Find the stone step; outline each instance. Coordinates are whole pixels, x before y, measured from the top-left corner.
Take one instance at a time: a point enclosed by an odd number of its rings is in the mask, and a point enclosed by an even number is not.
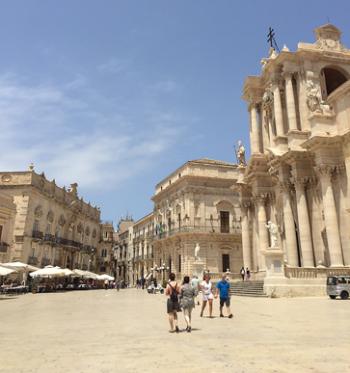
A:
[[[236,297],[235,296],[239,297],[237,296],[250,297],[256,297],[267,298],[267,295],[265,294],[257,294],[255,293],[251,294],[247,294],[241,293],[243,294],[233,294],[232,296]]]
[[[233,282],[231,285],[230,290],[230,294],[234,296],[239,296],[260,297],[267,297],[265,293],[264,292],[264,282],[262,281],[249,281],[245,282],[241,281],[242,282]]]

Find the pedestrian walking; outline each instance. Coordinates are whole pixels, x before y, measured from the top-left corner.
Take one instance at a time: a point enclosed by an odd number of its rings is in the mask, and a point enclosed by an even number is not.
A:
[[[108,290],[109,285],[109,281],[106,279],[104,282],[105,291],[106,290]]]
[[[229,293],[230,288],[230,284],[227,280],[225,274],[224,274],[221,281],[219,281],[216,287],[217,289],[215,297],[216,299],[219,295],[220,305],[220,317],[224,317],[223,312],[223,306],[226,305],[227,312],[228,314],[228,318],[232,318],[233,316],[231,312],[230,305],[230,291]]]
[[[246,280],[250,280],[250,271],[248,267],[247,267],[245,271],[246,275]]]
[[[165,295],[169,297],[167,300],[167,311],[169,319],[170,327],[170,333],[176,332],[177,334],[179,331],[178,323],[177,312],[181,311],[178,297],[180,293],[181,289],[179,284],[175,280],[175,273],[170,273],[169,277],[169,281],[167,284],[165,291]]]
[[[180,299],[180,304],[183,311],[185,320],[187,325],[186,330],[187,332],[191,332],[191,317],[192,311],[195,306],[194,298],[197,295],[198,289],[191,286],[189,276],[185,276],[183,280],[183,284],[181,288]]]
[[[195,302],[198,306],[200,304],[198,299],[198,295],[200,288],[200,282],[198,278],[198,276],[194,275],[193,276],[191,280],[191,285],[196,291]]]
[[[212,305],[214,297],[212,291],[212,283],[211,283],[209,274],[205,274],[203,278],[203,280],[200,286],[201,288],[203,300],[202,303],[202,307],[200,315],[200,317],[203,317],[203,313],[205,308],[206,308],[207,303],[209,303],[209,317],[212,318]]]
[[[241,267],[240,274],[242,278],[242,281],[244,281],[245,277],[245,271],[244,267]]]

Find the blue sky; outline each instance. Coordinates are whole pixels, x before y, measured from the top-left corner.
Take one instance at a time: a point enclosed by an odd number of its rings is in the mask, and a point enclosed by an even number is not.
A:
[[[72,0],[48,1],[13,0],[1,3],[0,24],[0,129],[1,143],[0,170],[25,170],[30,162],[34,162],[37,173],[44,171],[48,178],[55,178],[59,185],[68,185],[75,181],[79,183],[79,192],[85,199],[101,207],[103,220],[117,220],[128,212],[137,219],[152,210],[151,198],[156,183],[187,160],[205,157],[234,162],[233,145],[241,138],[248,148],[248,115],[246,105],[240,98],[245,76],[259,74],[261,58],[267,55],[266,33],[270,25],[275,28],[279,47],[286,43],[291,50],[295,50],[298,41],[314,42],[313,29],[329,20],[344,31],[343,42],[350,47],[349,13],[350,2],[344,1],[310,1],[237,1],[146,0],[104,1]]]

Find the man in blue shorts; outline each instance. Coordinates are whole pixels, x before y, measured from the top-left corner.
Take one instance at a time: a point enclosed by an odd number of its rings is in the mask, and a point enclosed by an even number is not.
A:
[[[226,305],[228,316],[228,318],[232,318],[233,316],[230,309],[230,291],[229,293],[230,288],[230,284],[227,280],[226,278],[226,274],[222,275],[222,280],[218,282],[216,287],[217,289],[215,297],[216,299],[219,295],[220,301],[220,317],[224,317],[223,312],[223,308],[224,304]]]

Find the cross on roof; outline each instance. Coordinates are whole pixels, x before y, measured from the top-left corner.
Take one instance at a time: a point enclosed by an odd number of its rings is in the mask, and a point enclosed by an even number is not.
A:
[[[279,53],[279,49],[277,43],[275,39],[275,32],[273,28],[269,27],[269,32],[267,36],[267,42],[269,43],[271,48],[276,49]]]

